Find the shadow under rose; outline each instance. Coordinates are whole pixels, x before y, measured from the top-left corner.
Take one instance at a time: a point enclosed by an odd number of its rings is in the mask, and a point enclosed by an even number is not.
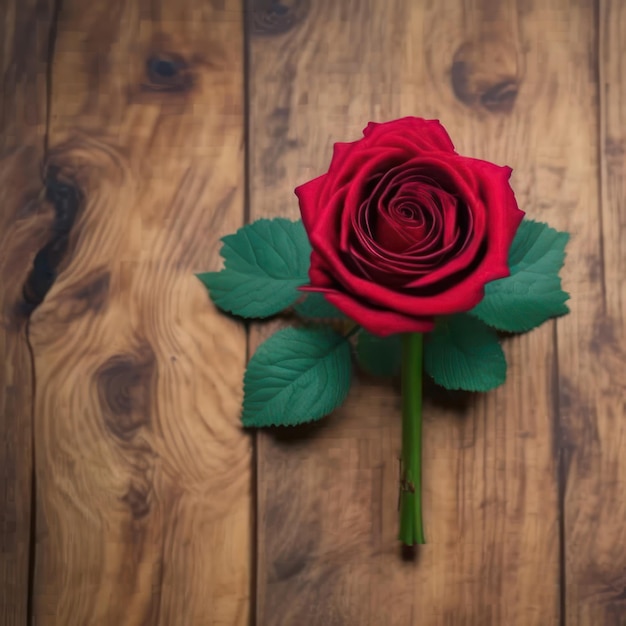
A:
[[[331,427],[334,420],[333,416],[327,416],[322,419],[293,426],[275,426],[262,429],[264,433],[270,437],[276,442],[282,445],[298,444],[305,440],[310,440],[318,437],[325,431]]]
[[[458,390],[449,390],[439,386],[428,376],[424,376],[423,382],[424,408],[424,417],[428,418],[430,412],[444,411],[456,415],[460,420],[469,414],[470,410],[479,400],[481,394],[473,392]],[[332,414],[317,420],[293,426],[278,426],[264,428],[262,432],[281,445],[296,445],[308,440],[316,439],[336,427],[335,420],[342,419],[341,415]],[[401,419],[401,390],[399,377],[389,378],[377,377],[358,371],[359,384],[363,386],[389,384],[397,395],[397,403],[393,403],[393,411],[397,414],[397,418]]]
[[[450,390],[438,385],[428,376],[424,376],[423,381],[423,395],[426,404],[432,407],[457,414],[460,417],[467,415],[468,411],[477,401],[480,395],[479,393],[462,390]],[[423,413],[427,416],[428,407]]]

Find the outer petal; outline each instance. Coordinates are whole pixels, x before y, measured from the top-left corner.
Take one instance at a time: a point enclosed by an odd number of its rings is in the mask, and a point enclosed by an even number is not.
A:
[[[431,120],[415,117],[406,117],[384,123],[370,122],[363,132],[364,136],[373,142],[385,141],[390,135],[400,137],[409,135],[418,150],[442,150],[448,152],[455,152],[454,146],[446,130],[438,120]]]
[[[322,258],[313,251],[309,273],[310,285],[300,287],[301,291],[323,293],[325,298],[349,317],[372,333],[381,336],[404,332],[427,332],[433,329],[434,322],[433,318],[407,315],[393,311],[393,307],[383,309],[375,308],[370,304],[362,302],[356,297],[339,291],[335,288],[336,284],[324,266]]]
[[[317,252],[314,249],[311,254],[309,271],[310,289],[307,287],[302,287],[303,290],[323,290],[335,287],[337,283],[332,277],[332,272],[329,272],[325,266],[323,260]]]
[[[519,209],[512,189],[509,182],[512,169],[476,159],[465,159],[471,163],[479,184],[478,192],[489,212],[487,239],[488,243],[487,252],[481,266],[487,281],[505,277],[509,275],[508,258],[508,252],[518,227],[524,216],[524,212]]]
[[[320,213],[323,207],[320,200],[325,188],[327,175],[325,174],[295,188],[295,194],[299,201],[300,211],[305,229],[309,234],[320,217]]]
[[[323,292],[325,298],[349,317],[370,332],[379,336],[387,336],[393,334],[409,332],[428,332],[434,328],[434,320],[430,318],[405,315],[388,309],[376,309],[370,305],[361,303],[358,299],[347,294],[332,290],[318,289],[305,289],[307,290]]]

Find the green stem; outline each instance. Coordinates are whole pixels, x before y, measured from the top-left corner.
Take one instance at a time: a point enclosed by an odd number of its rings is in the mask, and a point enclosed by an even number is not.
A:
[[[422,382],[423,338],[420,333],[408,333],[403,336],[402,365],[402,444],[400,498],[400,525],[399,538],[405,545],[425,544],[422,516],[421,485],[422,425]]]

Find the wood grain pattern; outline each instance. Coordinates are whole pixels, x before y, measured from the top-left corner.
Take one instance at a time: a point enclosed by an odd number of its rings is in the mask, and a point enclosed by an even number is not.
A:
[[[624,285],[626,266],[626,248],[623,243],[626,232],[626,63],[624,57],[624,42],[626,38],[626,7],[623,2],[602,0],[599,4],[599,55],[590,55],[598,70],[600,136],[599,165],[595,161],[596,152],[588,148],[595,137],[589,133],[577,134],[572,175],[583,179],[581,198],[573,209],[560,215],[560,225],[571,229],[574,235],[569,251],[567,274],[576,302],[571,315],[560,323],[558,336],[561,403],[566,451],[562,470],[567,483],[565,530],[567,565],[566,624],[573,626],[623,626],[626,622],[626,499],[626,382],[624,378],[626,359],[626,291]],[[588,105],[572,123],[583,123],[592,110]],[[600,202],[598,206],[594,181],[600,171]]]
[[[0,624],[4,626],[173,625],[438,626],[623,626],[626,622],[626,503],[625,349],[626,99],[626,6],[619,0],[500,0],[387,0],[248,0],[250,210],[244,211],[244,12],[239,0],[114,0],[105,3],[76,0],[0,0],[0,561]],[[396,543],[400,409],[398,386],[360,374],[347,404],[328,420],[302,428],[258,434],[258,533],[252,533],[251,446],[238,421],[247,340],[242,327],[214,309],[193,273],[219,267],[218,240],[250,218],[299,215],[293,187],[327,170],[333,141],[357,139],[365,123],[404,115],[441,118],[461,152],[512,166],[518,202],[531,216],[572,232],[563,282],[572,295],[570,315],[505,344],[510,369],[506,386],[480,398],[428,389],[425,410],[425,518],[428,544],[411,557]],[[276,327],[267,325],[252,332],[250,350]],[[256,551],[256,600],[250,591]]]
[[[425,500],[427,541],[413,562],[401,560],[396,540],[397,457],[400,443],[398,389],[365,378],[353,391],[348,404],[326,422],[295,436],[259,436],[259,526],[258,623],[263,624],[365,624],[476,625],[489,624],[546,625],[560,622],[559,511],[557,472],[559,448],[553,323],[506,343],[510,372],[505,386],[486,396],[454,399],[432,396],[425,408]],[[308,3],[305,13],[271,38],[266,32],[252,39],[251,160],[252,217],[298,214],[292,187],[326,171],[333,141],[357,139],[366,122],[414,114],[441,119],[461,152],[514,167],[513,182],[520,204],[532,217],[577,230],[595,217],[594,141],[593,8],[590,3],[448,0],[437,3],[355,1]],[[573,278],[587,263],[586,255],[572,254],[566,287],[572,290],[576,307],[586,296]]]
[[[46,114],[46,58],[51,17],[51,2],[28,0],[5,0],[0,7],[0,80],[3,88],[0,97],[0,187],[2,194],[0,205],[0,623],[4,626],[21,626],[27,623],[28,614],[32,479],[32,400],[33,388],[32,367],[27,337],[28,317],[22,293],[33,259],[47,237],[52,215],[43,202],[40,171],[44,152],[44,137]]]
[[[112,0],[103,4],[65,0],[59,16],[53,65],[48,186],[56,211],[67,216],[71,227],[57,282],[32,317],[31,332],[36,381],[37,540],[34,615],[37,626],[103,624],[220,625],[247,624],[250,603],[250,442],[238,423],[245,350],[244,329],[215,311],[194,272],[218,267],[218,238],[242,225],[243,151],[242,15],[238,2]]]

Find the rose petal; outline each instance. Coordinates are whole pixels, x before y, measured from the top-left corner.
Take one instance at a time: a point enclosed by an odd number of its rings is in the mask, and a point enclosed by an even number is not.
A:
[[[340,250],[347,250],[352,229],[352,221],[353,217],[361,205],[363,191],[367,189],[367,185],[376,174],[392,169],[399,163],[404,161],[406,155],[400,151],[392,149],[381,153],[380,150],[368,150],[360,153],[357,162],[361,165],[353,179],[345,181],[346,193],[345,200],[340,208],[341,214]],[[335,182],[341,182],[343,174],[337,178]],[[320,229],[325,228],[326,224],[320,225]]]
[[[477,172],[477,177],[479,184],[479,193],[486,206],[500,207],[499,211],[493,211],[490,215],[487,238],[488,246],[481,269],[484,276],[492,276],[487,281],[509,276],[508,259],[508,252],[518,227],[524,217],[525,213],[518,208],[514,193],[509,183],[509,179],[512,171],[510,167],[501,167],[488,162],[476,159],[468,159]]]
[[[309,232],[314,226],[324,206],[320,201],[326,181],[326,175],[322,175],[296,188],[295,193],[298,199],[303,223],[306,231]]]
[[[426,149],[454,152],[454,146],[447,132],[438,120],[431,120],[415,117],[404,117],[390,122],[382,123],[370,122],[363,132],[364,137],[374,142],[390,141],[392,146],[406,138],[414,148],[412,153],[421,153]]]
[[[420,324],[430,316],[469,310],[483,298],[485,282],[508,275],[507,252],[524,213],[518,209],[508,181],[510,170],[482,161],[458,156],[442,126],[443,135],[432,127],[437,121],[405,118],[394,123],[369,125],[360,141],[336,146],[331,170],[317,184],[298,192],[304,221],[314,250],[311,260],[311,290],[332,290],[338,298],[347,301],[361,319],[385,313],[414,321],[418,309]],[[384,219],[398,237],[404,231],[395,227],[393,211],[398,211],[404,206],[414,211],[415,224],[434,224],[430,230],[414,233],[415,244],[406,246],[397,239],[388,246],[402,250],[399,254],[380,246],[373,235]],[[415,174],[403,172],[413,161],[421,163],[421,178],[433,183],[415,190],[415,199],[401,187],[410,182]],[[398,176],[393,188],[383,183],[383,178]],[[373,210],[384,193],[387,198],[377,212]],[[437,152],[419,157],[425,149]],[[435,216],[442,220],[435,230]],[[398,224],[404,222],[396,215]]]
[[[412,170],[420,168],[441,180],[443,186],[457,190],[459,194],[473,210],[473,232],[461,254],[457,255],[449,261],[441,264],[427,275],[417,276],[413,286],[430,285],[457,273],[469,264],[476,256],[485,237],[487,220],[484,207],[469,184],[475,183],[472,171],[468,169],[465,157],[455,156],[447,161],[443,161],[435,154],[427,157],[414,159],[405,165]],[[324,211],[319,221],[310,233],[312,245],[318,249],[328,266],[335,268],[338,274],[338,280],[348,289],[357,277],[344,266],[338,255],[339,251],[334,243],[334,234],[338,225],[330,223],[337,213],[342,211],[342,206],[335,206],[333,210]],[[350,250],[350,235],[354,232],[348,219],[353,211],[352,206],[359,193],[359,183],[366,174],[361,172],[349,189],[343,206],[340,247],[344,254]],[[374,291],[385,290],[384,286],[376,285]],[[385,162],[384,158],[379,156],[380,162]],[[346,216],[345,211],[350,211],[350,215]]]
[[[318,291],[324,294],[326,299],[349,317],[368,331],[382,337],[398,333],[417,332],[429,332],[435,327],[433,318],[404,315],[390,310],[374,309],[371,305],[363,303],[348,294],[330,289],[316,289],[306,288],[307,291]]]

